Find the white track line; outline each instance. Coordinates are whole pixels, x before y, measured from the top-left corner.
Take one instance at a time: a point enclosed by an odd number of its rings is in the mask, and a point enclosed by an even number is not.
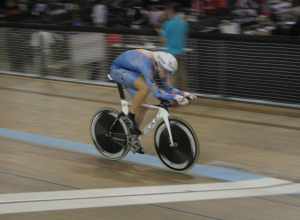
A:
[[[159,203],[184,202],[217,199],[240,198],[258,196],[267,196],[285,194],[291,194],[300,193],[300,184],[296,184],[288,181],[270,178],[262,178],[264,179],[224,183],[202,184],[179,185],[167,186],[143,187],[115,188],[87,190],[79,190],[65,191],[30,193],[6,194],[0,194],[0,214],[7,214],[27,212],[35,212],[74,209],[86,208],[109,207],[135,205],[141,205]]]

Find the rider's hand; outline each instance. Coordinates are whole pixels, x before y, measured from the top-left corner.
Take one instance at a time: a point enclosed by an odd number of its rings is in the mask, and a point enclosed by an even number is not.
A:
[[[188,92],[183,92],[183,96],[189,100],[191,100],[192,101],[197,99],[197,96]]]
[[[179,105],[188,105],[189,104],[189,100],[183,96],[181,95],[175,95],[175,97],[174,98]]]

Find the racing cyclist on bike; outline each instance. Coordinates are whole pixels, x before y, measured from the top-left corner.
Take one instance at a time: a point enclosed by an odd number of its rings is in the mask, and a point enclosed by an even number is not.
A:
[[[113,80],[122,85],[133,97],[131,107],[129,111],[128,118],[132,121],[133,127],[131,133],[138,137],[141,133],[139,126],[142,122],[145,115],[146,111],[142,106],[145,102],[150,92],[158,99],[181,105],[185,105],[189,104],[189,100],[195,99],[196,97],[190,93],[182,91],[172,87],[171,76],[176,73],[178,65],[175,57],[167,52],[157,51],[151,51],[143,49],[136,49],[127,51],[118,56],[113,62],[111,66],[110,76],[111,76]],[[144,153],[139,143],[137,153]]]

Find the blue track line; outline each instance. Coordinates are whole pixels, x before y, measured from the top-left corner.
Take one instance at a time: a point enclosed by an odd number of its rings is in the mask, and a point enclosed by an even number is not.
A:
[[[36,145],[76,152],[87,154],[95,156],[100,156],[94,146],[62,139],[53,138],[41,135],[23,132],[0,128],[0,137],[6,138],[18,141],[29,143]],[[203,176],[220,180],[225,181],[237,181],[258,179],[264,177],[254,174],[238,170],[232,169],[217,166],[203,165],[197,164],[191,169],[186,173],[196,176]],[[124,160],[132,163],[137,164],[160,168],[161,169],[167,169],[156,156],[146,155],[137,154],[135,155],[130,152]]]

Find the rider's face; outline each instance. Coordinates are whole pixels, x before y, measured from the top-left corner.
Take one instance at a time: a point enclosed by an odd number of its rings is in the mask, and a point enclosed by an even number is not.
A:
[[[158,72],[161,78],[166,78],[168,73],[167,71],[160,66],[158,66]]]

